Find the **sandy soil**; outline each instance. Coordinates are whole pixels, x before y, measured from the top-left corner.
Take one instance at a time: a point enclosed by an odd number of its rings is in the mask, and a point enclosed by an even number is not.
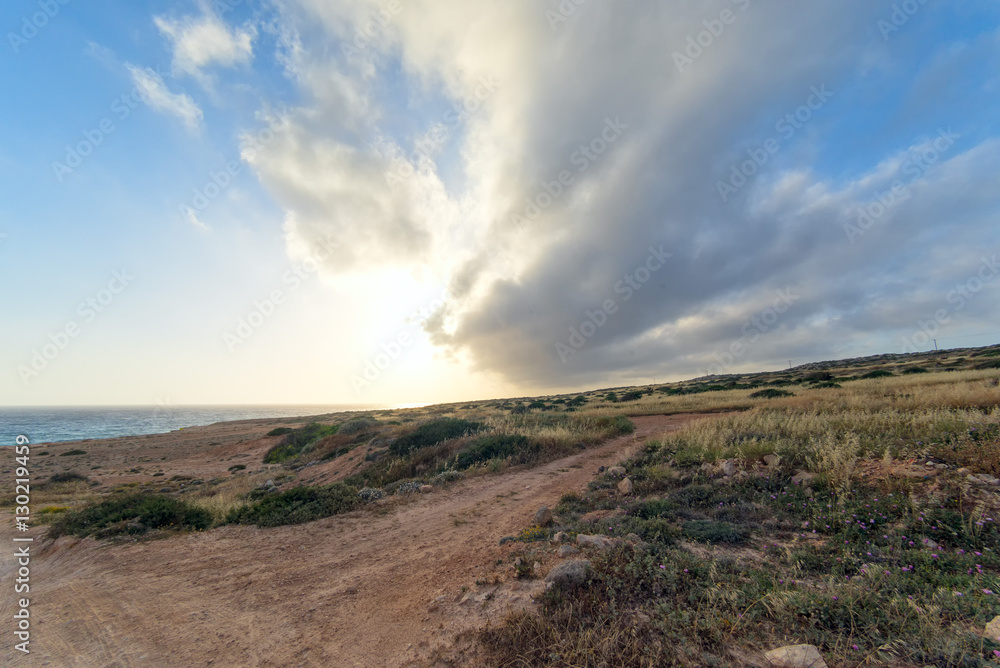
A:
[[[232,525],[207,532],[125,544],[109,544],[66,538],[45,544],[38,529],[31,574],[32,654],[24,658],[13,651],[10,632],[0,635],[0,663],[16,655],[9,665],[73,667],[184,666],[260,667],[449,665],[431,658],[452,644],[458,632],[500,620],[507,610],[532,606],[531,596],[542,586],[540,581],[513,579],[510,554],[524,545],[497,542],[529,525],[539,505],[555,506],[563,492],[582,491],[600,467],[616,464],[649,438],[708,415],[635,417],[636,433],[531,470],[467,479],[445,490],[303,525],[265,529]],[[70,444],[83,449],[105,485],[149,475],[154,467],[167,474],[220,475],[245,451],[257,462],[270,441],[259,439],[261,424],[226,423],[161,436]],[[13,582],[14,559],[5,555],[0,566],[0,583]],[[15,595],[0,596],[0,618],[11,620]],[[551,548],[538,557],[544,572],[558,560]],[[452,650],[449,655],[462,666],[475,661]],[[11,534],[9,512],[2,525]],[[140,473],[127,473],[134,466],[144,467]]]

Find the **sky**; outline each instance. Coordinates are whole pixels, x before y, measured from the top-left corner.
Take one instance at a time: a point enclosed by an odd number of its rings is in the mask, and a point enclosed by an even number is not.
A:
[[[0,367],[0,405],[425,403],[543,394],[785,367],[812,361],[997,343],[1000,234],[1000,2],[993,0],[791,3],[780,0],[243,0],[146,1],[12,0],[0,8]]]

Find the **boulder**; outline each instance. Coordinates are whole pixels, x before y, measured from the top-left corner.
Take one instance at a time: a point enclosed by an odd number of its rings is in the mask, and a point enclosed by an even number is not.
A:
[[[575,554],[579,554],[581,551],[571,545],[567,544],[559,547],[558,554],[559,558],[564,558]]]
[[[603,550],[607,549],[613,546],[613,541],[607,537],[602,535],[596,535],[578,534],[576,542],[580,547],[594,547]]]
[[[996,642],[1000,642],[1000,616],[997,616],[988,623],[986,624],[983,635],[987,638]]]
[[[791,482],[797,485],[808,483],[813,481],[817,476],[816,474],[803,470],[800,470],[792,477]]]
[[[552,511],[546,506],[542,506],[536,513],[534,519],[535,524],[542,527],[547,526],[552,523],[553,519]]]
[[[770,665],[776,668],[827,668],[827,664],[815,646],[803,644],[778,648],[764,654]]]
[[[550,582],[561,585],[577,585],[583,583],[586,578],[590,565],[589,560],[578,559],[565,561],[559,564],[552,569],[545,578],[545,582]]]
[[[622,494],[628,495],[633,493],[634,486],[631,480],[626,476],[618,485],[618,491]]]
[[[722,472],[725,476],[729,477],[734,476],[737,471],[737,466],[735,462],[731,460],[725,460],[722,464]]]
[[[434,487],[431,485],[423,485],[418,489],[422,493],[429,493],[434,491]]]
[[[555,533],[551,540],[552,544],[559,544],[563,543],[567,541],[568,537],[565,533],[560,531]]]
[[[766,465],[770,467],[776,467],[781,462],[780,457],[774,454],[768,454],[763,457],[763,460]]]

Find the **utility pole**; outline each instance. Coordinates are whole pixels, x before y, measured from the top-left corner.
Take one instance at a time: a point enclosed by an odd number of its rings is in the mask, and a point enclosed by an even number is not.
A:
[[[933,339],[935,348],[935,351],[939,351],[938,350],[937,338]]]
[[[792,362],[790,359],[788,362],[788,368],[791,369],[792,367]]]

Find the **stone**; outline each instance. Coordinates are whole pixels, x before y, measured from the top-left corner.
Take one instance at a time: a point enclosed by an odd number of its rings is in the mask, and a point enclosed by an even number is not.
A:
[[[730,477],[734,475],[737,471],[737,466],[735,462],[731,460],[725,460],[722,464],[722,472],[726,477]]]
[[[546,506],[542,506],[536,513],[534,519],[535,524],[542,527],[547,526],[552,523],[553,519],[552,511]]]
[[[983,635],[987,638],[1000,643],[1000,616],[997,616],[988,623],[986,624]]]
[[[763,460],[766,465],[770,467],[776,467],[781,462],[780,457],[774,454],[768,454],[763,457]]]
[[[602,535],[596,535],[578,534],[576,542],[580,547],[594,547],[598,549],[605,550],[613,546],[613,541],[607,537]]]
[[[418,489],[422,493],[429,493],[434,491],[434,487],[431,485],[423,485]]]
[[[792,483],[798,485],[811,482],[817,477],[817,475],[808,471],[800,470],[791,479]]]
[[[551,541],[554,544],[559,544],[563,543],[567,541],[568,537],[565,533],[560,531],[555,533]]]
[[[971,473],[970,469],[969,469],[965,467],[962,467],[957,470],[958,475],[967,475]]]
[[[988,474],[979,474],[974,477],[981,483],[992,485],[1000,485],[1000,479]]]
[[[627,472],[625,468],[621,466],[614,466],[607,469],[607,474],[614,476],[625,476]]]
[[[265,483],[265,487],[269,488],[274,487],[275,487],[275,484],[273,479],[268,479]]]
[[[564,558],[575,554],[579,554],[581,551],[571,545],[567,544],[559,547],[558,554],[559,558]]]
[[[941,463],[943,464],[937,464],[936,467],[939,470],[944,470],[948,469],[948,466],[949,465]]]
[[[828,668],[826,663],[816,647],[812,645],[795,645],[778,648],[764,654],[770,665],[776,668]]]
[[[577,559],[562,562],[553,568],[545,578],[545,581],[561,585],[579,585],[585,581],[590,565],[590,560]]]
[[[618,490],[620,493],[628,495],[633,493],[634,486],[631,480],[626,476],[618,485]]]
[[[707,475],[713,475],[718,472],[718,468],[716,464],[708,462],[706,462],[701,465],[700,470]]]

